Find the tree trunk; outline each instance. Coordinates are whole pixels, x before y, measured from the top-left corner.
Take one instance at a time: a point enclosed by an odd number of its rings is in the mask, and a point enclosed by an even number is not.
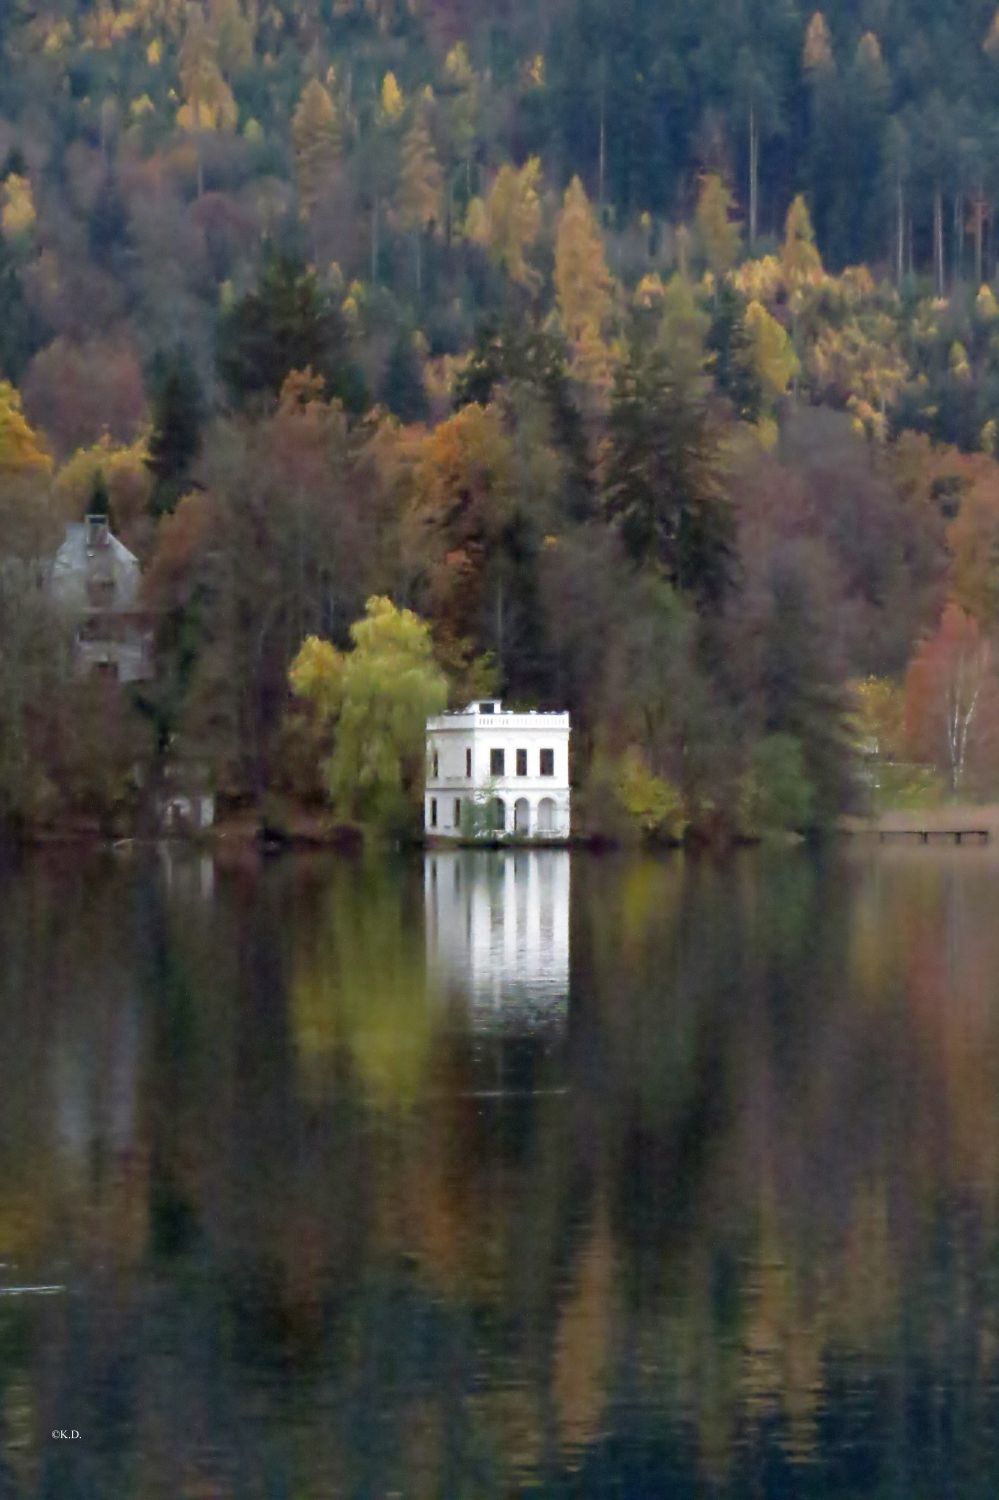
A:
[[[372,286],[377,284],[378,274],[379,248],[379,214],[380,206],[378,196],[374,196],[372,206],[371,245],[371,263],[370,274]]]
[[[935,294],[938,298],[943,297],[945,268],[944,263],[943,200],[942,192],[939,186],[934,189],[933,206],[933,249]]]
[[[912,276],[914,272],[914,236],[912,216],[910,212],[907,219],[907,262],[908,274]]]
[[[759,168],[759,130],[755,103],[751,103],[749,111],[749,249],[751,253],[755,250],[758,228],[758,190]]]
[[[975,283],[976,289],[983,284],[983,222],[985,209],[984,196],[980,185],[976,193],[974,208],[974,244],[975,266]]]
[[[605,191],[606,149],[606,58],[601,58],[600,71],[599,126],[598,159],[598,189],[597,196],[599,220],[602,226]]]
[[[496,636],[496,658],[500,676],[502,678],[503,668],[504,622],[504,590],[502,576],[497,581],[496,604],[496,618],[495,622]]]
[[[414,233],[416,294],[419,301],[422,293],[422,228],[418,225]]]
[[[963,279],[963,224],[964,198],[962,193],[959,191],[955,193],[953,208],[953,226],[954,244],[952,268],[952,274],[954,285],[958,285]]]
[[[905,207],[904,188],[900,174],[896,183],[896,285],[900,287],[904,274],[905,238]]]

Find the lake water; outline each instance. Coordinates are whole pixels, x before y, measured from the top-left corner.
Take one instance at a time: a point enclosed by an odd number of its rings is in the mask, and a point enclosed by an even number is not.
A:
[[[999,1489],[999,854],[992,849],[854,849],[748,854],[726,860],[600,858],[556,852],[446,853],[391,862],[291,858],[218,864],[194,854],[36,856],[0,871],[0,1496],[82,1500],[506,1500],[506,1496],[995,1497]]]

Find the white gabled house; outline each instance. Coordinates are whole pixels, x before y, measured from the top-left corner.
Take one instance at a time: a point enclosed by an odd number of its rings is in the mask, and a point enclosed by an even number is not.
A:
[[[447,713],[427,720],[427,758],[424,823],[427,835],[443,838],[510,835],[557,840],[570,836],[569,742],[570,724],[568,712],[521,712],[505,709],[498,700],[480,700],[459,711]]]
[[[125,684],[151,679],[153,672],[153,618],[140,600],[141,572],[138,560],[112,533],[106,516],[89,514],[83,522],[69,524],[51,567],[49,579],[50,594],[72,624],[74,632],[74,661],[77,675],[106,675]]]

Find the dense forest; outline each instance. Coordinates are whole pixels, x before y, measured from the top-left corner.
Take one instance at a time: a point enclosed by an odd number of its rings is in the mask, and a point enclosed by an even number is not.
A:
[[[226,805],[279,821],[288,808],[331,803],[338,817],[402,828],[413,818],[423,708],[486,691],[572,710],[579,815],[594,832],[743,831],[824,825],[845,808],[990,794],[999,775],[999,682],[992,645],[999,613],[999,307],[993,207],[999,197],[999,13],[989,1],[840,0],[815,13],[790,0],[604,1],[313,0],[103,3],[56,0],[0,12],[0,820],[23,829],[83,818],[110,830],[132,827],[166,767],[199,767]],[[68,630],[44,583],[67,521],[100,511],[143,565],[143,606],[156,626],[156,676],[130,688],[75,673]]]

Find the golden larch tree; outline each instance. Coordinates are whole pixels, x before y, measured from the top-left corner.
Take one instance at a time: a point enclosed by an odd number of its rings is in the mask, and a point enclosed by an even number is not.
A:
[[[484,204],[475,199],[470,205],[466,229],[469,238],[477,239],[487,247],[496,262],[514,282],[532,290],[536,289],[540,281],[538,274],[527,262],[526,251],[537,240],[541,215],[538,188],[541,171],[540,159],[532,156],[519,170],[508,163],[500,169]]]
[[[785,279],[792,285],[812,279],[822,274],[822,261],[817,246],[809,212],[804,196],[799,194],[794,199],[788,211],[785,223],[785,235],[781,253],[781,258]]]
[[[600,381],[607,371],[608,355],[604,339],[605,328],[613,306],[613,282],[605,260],[603,240],[591,206],[580,179],[576,175],[566,191],[556,233],[554,277],[560,321],[573,352],[574,362],[583,378]]]
[[[740,252],[740,228],[734,217],[734,199],[726,183],[718,174],[710,173],[703,176],[696,211],[696,223],[701,246],[708,264],[716,276],[722,276],[734,266]]]
[[[399,222],[413,235],[417,293],[422,289],[422,244],[424,233],[441,222],[443,187],[443,176],[430,131],[425,105],[418,110],[402,142],[398,203]]]
[[[813,75],[829,71],[835,66],[830,31],[824,15],[821,11],[815,11],[807,27],[803,51],[803,65],[806,72]]]
[[[311,78],[304,87],[292,119],[292,136],[299,196],[303,210],[309,213],[313,211],[331,177],[342,149],[342,132],[336,105],[328,90],[318,78]]]

